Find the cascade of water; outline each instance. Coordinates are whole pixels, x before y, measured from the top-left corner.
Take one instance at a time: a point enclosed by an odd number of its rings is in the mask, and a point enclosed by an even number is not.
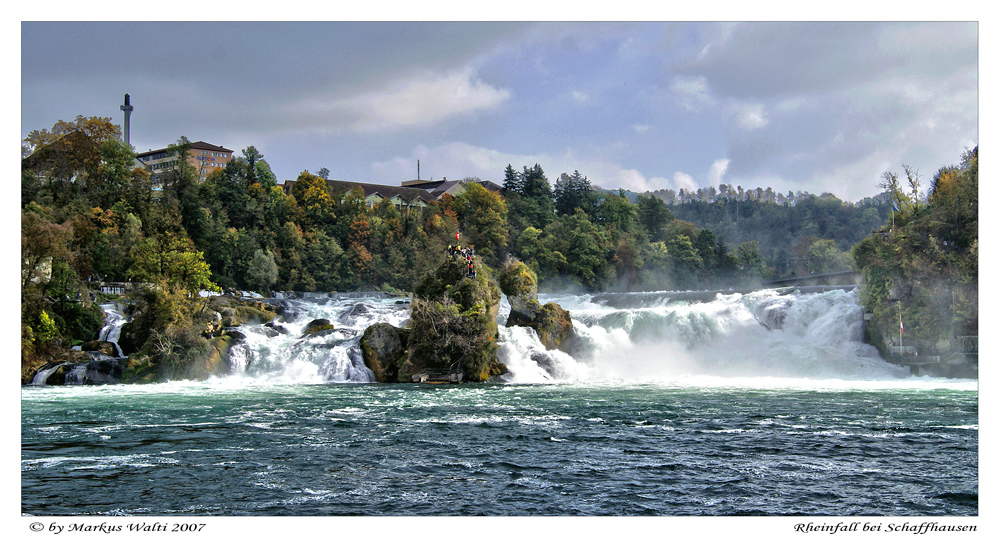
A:
[[[45,385],[47,380],[50,375],[58,369],[60,365],[57,365],[43,370],[39,370],[32,379],[31,385]]]
[[[282,300],[285,314],[269,326],[259,325],[245,325],[240,329],[247,338],[242,344],[249,354],[242,375],[275,382],[291,383],[374,382],[374,374],[364,365],[358,346],[359,337],[369,325],[380,322],[401,326],[409,316],[406,301],[376,297],[345,297],[329,298],[325,294],[311,298]],[[313,319],[329,319],[335,329],[303,337],[304,327]]]
[[[508,373],[502,377],[502,381],[517,383],[543,383],[557,381],[584,380],[592,377],[591,368],[584,363],[576,360],[567,353],[557,350],[546,350],[533,330],[522,327],[500,327],[498,359],[508,366]]]
[[[99,340],[111,342],[115,347],[120,357],[125,356],[118,344],[122,327],[128,322],[127,318],[119,309],[118,303],[106,303],[100,305],[106,316],[104,325],[100,331],[98,338]]]
[[[852,292],[837,290],[820,294],[783,295],[768,289],[749,294],[720,295],[714,301],[693,303],[677,302],[633,308],[616,308],[597,305],[572,312],[578,332],[590,350],[593,365],[599,377],[631,379],[674,379],[685,376],[831,378],[847,379],[895,378],[907,375],[905,369],[881,361],[874,348],[861,342],[862,315]]]
[[[874,348],[861,342],[861,313],[852,292],[834,291],[819,294],[787,295],[767,290],[746,294],[719,295],[713,301],[695,302],[665,300],[662,294],[624,294],[610,302],[605,294],[598,301],[587,295],[542,296],[540,302],[554,301],[571,310],[577,338],[569,353],[544,348],[533,331],[519,327],[502,327],[510,306],[501,302],[498,358],[509,367],[502,381],[518,383],[538,383],[603,380],[656,381],[705,376],[728,378],[887,379],[907,376],[907,370],[881,361]],[[233,348],[234,373],[262,380],[289,383],[371,382],[374,374],[364,365],[357,343],[364,329],[377,321],[402,326],[408,318],[408,304],[392,298],[326,297],[283,300],[286,314],[270,325],[245,325],[240,329],[248,338]],[[331,320],[336,329],[302,337],[305,324],[319,317]]]

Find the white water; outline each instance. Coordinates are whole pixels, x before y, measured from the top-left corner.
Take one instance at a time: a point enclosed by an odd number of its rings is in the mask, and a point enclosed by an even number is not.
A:
[[[277,331],[261,325],[247,325],[238,329],[248,338],[233,350],[236,354],[245,349],[249,354],[249,365],[237,370],[241,376],[282,383],[373,382],[374,375],[364,364],[357,344],[363,331],[371,324],[383,321],[400,327],[408,317],[408,304],[397,304],[398,299],[337,299],[286,300],[286,313],[273,323]],[[310,321],[323,318],[332,321],[335,330],[304,337],[303,330]]]
[[[821,294],[781,295],[770,289],[747,294],[719,295],[715,301],[698,303],[676,302],[645,294],[633,294],[634,308],[616,308],[594,303],[591,296],[544,296],[541,301],[552,300],[570,309],[578,336],[585,343],[574,358],[560,352],[544,352],[531,333],[520,329],[501,332],[502,358],[507,361],[513,382],[580,381],[681,382],[689,384],[708,378],[730,382],[742,379],[801,379],[883,380],[907,378],[908,369],[883,362],[873,347],[862,343],[862,315],[852,292],[834,291]]]
[[[104,325],[100,331],[98,340],[110,342],[114,345],[118,352],[119,357],[125,356],[118,344],[122,327],[126,324],[128,320],[124,313],[120,311],[118,303],[106,303],[99,306],[104,311],[106,316]]]
[[[52,367],[38,371],[34,376],[31,381],[31,385],[45,385],[48,377],[58,369],[60,365],[57,365]]]
[[[873,347],[862,343],[862,315],[852,292],[835,291],[804,295],[781,295],[769,289],[747,294],[720,295],[712,302],[686,303],[643,294],[619,295],[614,303],[635,305],[615,308],[597,303],[598,297],[583,295],[541,296],[540,302],[554,301],[571,311],[578,342],[571,353],[545,350],[531,329],[502,327],[510,307],[505,299],[501,304],[498,357],[510,370],[501,380],[512,383],[573,383],[622,384],[649,383],[683,386],[729,386],[763,388],[842,389],[846,387],[871,388],[877,386],[908,387],[969,385],[974,391],[976,382],[909,377],[908,369],[884,362]],[[409,306],[394,299],[365,298],[339,299],[286,299],[286,314],[276,320],[274,329],[259,325],[244,325],[238,329],[247,339],[232,350],[234,374],[211,382],[218,384],[306,384],[371,382],[375,377],[363,363],[357,342],[366,327],[380,321],[401,327],[407,320]],[[328,318],[336,329],[303,338],[303,327],[317,318]]]

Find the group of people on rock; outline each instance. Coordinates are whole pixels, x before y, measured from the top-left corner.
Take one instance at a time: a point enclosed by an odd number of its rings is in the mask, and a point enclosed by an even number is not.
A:
[[[474,252],[474,248],[471,246],[463,248],[457,245],[449,245],[448,251],[449,255],[459,255],[466,258],[467,266],[467,278],[475,278],[476,274],[473,262]]]

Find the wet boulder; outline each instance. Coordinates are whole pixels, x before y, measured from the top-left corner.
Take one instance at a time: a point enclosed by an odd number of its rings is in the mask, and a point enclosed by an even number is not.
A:
[[[31,384],[44,385],[94,385],[117,384],[121,382],[124,370],[124,360],[101,355],[99,359],[76,362],[64,362],[53,364],[48,364],[38,370],[32,377]]]
[[[233,362],[231,356],[232,350],[235,345],[245,340],[245,335],[232,329],[225,329],[220,336],[208,339],[208,343],[203,354],[191,358],[179,376],[173,376],[180,379],[204,380],[210,377],[227,375],[233,372]]]
[[[564,349],[573,333],[573,327],[570,313],[557,304],[550,302],[541,306],[532,321],[526,323],[526,325],[535,329],[541,342],[548,350],[559,349]]]
[[[215,325],[225,327],[233,327],[248,323],[256,323],[263,324],[271,321],[284,310],[280,305],[272,305],[263,301],[242,299],[228,295],[209,297],[201,315],[202,321]]]
[[[377,382],[392,382],[405,380],[400,377],[400,373],[410,371],[404,355],[407,332],[388,323],[376,323],[365,330],[359,343],[365,366],[371,369]]]
[[[309,322],[303,330],[303,337],[312,335],[321,331],[329,331],[334,329],[334,327],[329,319],[319,318],[320,319],[315,319]]]
[[[93,340],[81,344],[81,350],[87,352],[96,352],[111,357],[115,358],[119,357],[118,351],[114,343],[101,340]]]
[[[537,279],[533,271],[521,261],[511,261],[504,266],[499,279],[501,288],[512,308],[506,326],[522,326],[534,329],[543,345],[549,350],[556,349],[566,350],[570,344],[573,333],[573,324],[569,313],[559,305],[551,302],[541,306],[537,299]]]
[[[264,326],[272,330],[277,334],[288,334],[288,330],[282,325],[278,324],[273,321],[267,323],[265,323]]]
[[[358,317],[370,312],[370,308],[363,303],[357,303],[338,317],[338,321],[344,324],[352,324]]]

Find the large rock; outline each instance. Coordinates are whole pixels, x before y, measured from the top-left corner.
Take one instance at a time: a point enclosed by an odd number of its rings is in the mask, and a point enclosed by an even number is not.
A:
[[[531,313],[538,311],[537,284],[537,278],[533,271],[525,264],[519,261],[511,261],[504,266],[499,278],[500,289],[506,295],[511,306],[512,313]]]
[[[476,277],[468,279],[465,259],[450,255],[436,271],[423,279],[415,288],[411,308],[411,314],[406,326],[408,333],[397,379],[402,381],[413,380],[413,374],[426,373],[437,375],[462,372],[464,381],[484,381],[506,369],[497,360],[497,327],[496,318],[501,297],[500,291],[476,260]]]
[[[401,371],[408,371],[404,349],[407,332],[385,322],[372,325],[365,330],[360,342],[360,346],[365,364],[374,374],[376,382],[387,382],[406,381],[400,375]]]
[[[222,335],[226,327],[237,327],[245,323],[267,323],[273,321],[283,310],[282,306],[255,300],[244,300],[224,295],[205,298],[190,321],[198,332],[207,339]],[[153,336],[155,330],[162,331],[168,328],[172,322],[165,322],[176,317],[170,310],[178,308],[160,292],[151,288],[142,291],[136,303],[130,307],[130,321],[122,326],[118,344],[124,355],[131,356],[144,348]]]
[[[209,339],[206,353],[200,356],[192,358],[186,366],[180,376],[181,379],[204,380],[210,377],[227,375],[232,372],[231,350],[234,345],[245,339],[245,335],[233,330],[227,330],[220,336]]]
[[[104,355],[116,358],[119,357],[118,350],[113,342],[97,340],[81,343],[81,350],[87,352],[98,352]]]
[[[569,313],[556,303],[539,304],[537,297],[537,279],[533,271],[521,261],[511,261],[504,266],[499,279],[501,288],[512,308],[506,326],[522,326],[534,329],[543,345],[549,350],[557,349],[568,350],[573,332],[572,320]]]
[[[220,320],[223,327],[235,327],[247,323],[266,323],[272,321],[280,312],[283,308],[256,300],[246,300],[227,295],[209,297],[204,314]]]
[[[84,361],[71,361],[45,365],[35,373],[29,383],[44,385],[93,385],[116,384],[121,382],[124,370],[124,359],[119,359],[97,354],[98,358]]]
[[[310,321],[303,330],[303,336],[308,336],[323,331],[333,330],[334,327],[329,319],[321,318]]]
[[[542,306],[531,322],[526,322],[525,326],[533,327],[538,334],[541,343],[549,350],[558,349],[565,351],[568,349],[568,344],[573,334],[573,326],[570,313],[557,304],[550,302]]]

